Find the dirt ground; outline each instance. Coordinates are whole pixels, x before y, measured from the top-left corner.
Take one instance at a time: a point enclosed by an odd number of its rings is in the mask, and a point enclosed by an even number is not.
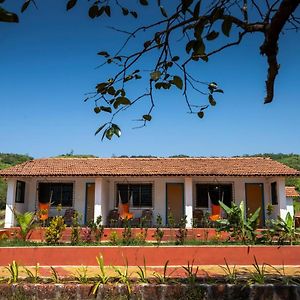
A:
[[[82,266],[54,266],[54,268],[60,278],[77,277],[81,274],[82,276],[86,272],[86,277],[96,277],[100,272],[99,267],[89,266],[88,267]],[[266,274],[273,275],[283,275],[300,276],[300,266],[266,266]],[[194,273],[198,267],[197,275],[200,277],[212,276],[220,276],[225,275],[225,271],[219,266],[193,266],[193,271]],[[171,277],[178,278],[182,278],[186,277],[186,271],[180,266],[167,266],[167,274]],[[245,275],[254,271],[254,266],[229,266],[232,272],[234,267],[235,269],[240,275]],[[146,267],[146,274],[148,278],[154,277],[155,273],[163,274],[164,270],[164,267]],[[40,277],[50,277],[53,272],[50,267],[39,266],[38,273]],[[0,267],[0,279],[4,280],[10,276],[9,270],[4,267]],[[137,272],[140,268],[136,267],[129,267],[128,270],[131,278],[138,278]],[[114,277],[116,274],[114,267],[109,266],[105,268],[105,272],[110,276]],[[28,277],[24,267],[20,266],[19,269],[19,277],[22,278]],[[35,267],[26,267],[33,273],[35,273]],[[115,267],[123,271],[124,271],[124,267]]]

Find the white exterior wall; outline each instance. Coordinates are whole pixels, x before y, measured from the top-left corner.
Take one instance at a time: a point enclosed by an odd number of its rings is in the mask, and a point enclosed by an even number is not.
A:
[[[116,202],[116,183],[153,183],[153,221],[154,225],[158,213],[162,217],[164,225],[166,224],[166,183],[185,183],[184,192],[184,213],[187,215],[188,227],[192,219],[192,212],[195,207],[196,199],[195,185],[198,183],[209,183],[214,184],[231,183],[233,186],[233,200],[237,203],[246,200],[245,187],[245,183],[263,183],[264,187],[264,200],[265,216],[267,206],[271,201],[270,183],[275,181],[277,182],[278,192],[278,205],[273,206],[273,218],[277,215],[284,217],[289,209],[289,204],[287,208],[285,193],[285,181],[283,177],[271,177],[267,178],[263,177],[131,177],[118,177],[96,178],[73,177],[53,178],[48,177],[44,178],[32,178],[26,179],[25,201],[24,205],[16,207],[24,211],[26,210],[33,211],[37,210],[38,195],[37,188],[39,182],[74,182],[74,192],[73,207],[83,216],[82,223],[84,222],[86,199],[86,183],[95,183],[95,218],[100,214],[102,215],[104,224],[106,224],[107,215],[110,210],[115,208]],[[10,179],[7,200],[7,205],[13,205],[15,197],[15,185],[16,179]],[[134,215],[134,217],[140,217],[142,213],[143,208],[138,209],[131,207],[130,210]],[[7,218],[5,222],[6,227],[11,226],[12,222],[10,212],[6,208],[6,214]],[[56,208],[52,208],[49,215],[58,215]],[[64,210],[59,214],[64,215]]]
[[[12,179],[9,179],[7,182],[7,194],[6,205],[5,218],[5,222],[4,226],[5,228],[9,228],[14,226],[14,215],[12,209],[14,208],[15,200],[16,184],[16,180]]]
[[[293,202],[294,202],[292,197],[286,197],[286,208],[288,214],[288,211],[293,218],[294,215],[294,207]]]

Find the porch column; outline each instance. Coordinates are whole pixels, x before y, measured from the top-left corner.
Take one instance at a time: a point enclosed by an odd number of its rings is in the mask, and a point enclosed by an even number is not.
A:
[[[277,180],[278,196],[278,201],[279,215],[282,219],[286,219],[285,218],[287,214],[287,207],[285,189],[285,179],[283,178],[284,179],[279,179]]]
[[[185,207],[184,207],[186,218],[187,216],[187,228],[192,228],[193,210],[193,204],[192,185],[192,178],[190,178],[186,177],[184,181],[184,203]]]
[[[9,179],[7,182],[7,197],[6,202],[5,219],[5,223],[4,227],[6,228],[10,228],[14,226],[14,215],[12,211],[13,208],[15,204],[16,185],[16,180],[12,179]]]
[[[103,180],[102,178],[99,178],[95,179],[95,197],[94,214],[94,223],[99,215],[103,216],[102,215],[103,205],[102,205],[103,200],[102,198],[103,192],[102,194],[103,186]],[[102,221],[103,223],[103,220]]]

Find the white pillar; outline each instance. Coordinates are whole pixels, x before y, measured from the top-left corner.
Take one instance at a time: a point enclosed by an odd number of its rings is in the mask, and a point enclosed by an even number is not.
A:
[[[184,181],[184,190],[185,214],[187,218],[187,228],[192,228],[193,210],[193,194],[192,187],[193,189],[192,182],[192,178],[190,178],[186,177]]]
[[[95,222],[97,218],[100,214],[102,217],[102,208],[103,210],[102,204],[103,200],[102,198],[103,194],[102,189],[103,191],[103,180],[102,178],[98,178],[96,179],[95,180],[95,198],[94,215],[94,220]],[[103,219],[102,222],[104,221]]]
[[[282,179],[277,180],[278,194],[278,200],[279,216],[283,219],[285,219],[287,212],[286,198],[285,189],[285,180],[284,178]]]
[[[16,185],[16,180],[12,179],[9,179],[7,182],[7,195],[6,204],[5,219],[5,223],[4,227],[6,228],[10,228],[14,226],[14,215],[12,210],[14,207],[15,203]]]

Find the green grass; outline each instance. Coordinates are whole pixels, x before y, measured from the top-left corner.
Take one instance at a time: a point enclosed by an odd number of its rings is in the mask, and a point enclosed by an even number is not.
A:
[[[3,228],[4,224],[5,212],[5,210],[0,210],[0,228]]]

